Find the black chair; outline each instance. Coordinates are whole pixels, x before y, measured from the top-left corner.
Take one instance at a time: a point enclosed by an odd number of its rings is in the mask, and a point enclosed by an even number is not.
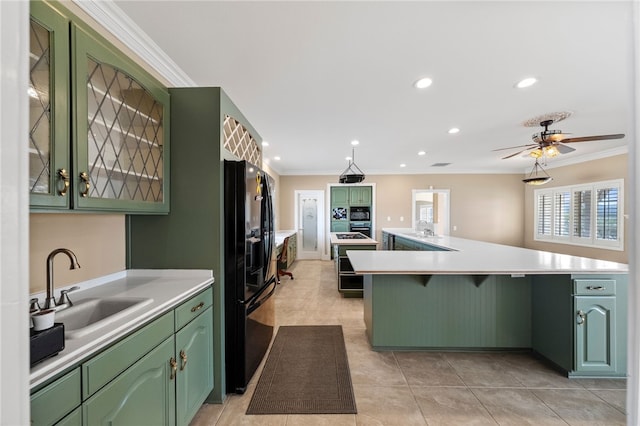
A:
[[[283,242],[282,248],[279,255],[277,257],[277,261],[276,274],[277,282],[280,283],[280,276],[285,275],[289,276],[292,281],[294,278],[291,272],[286,271],[287,263],[287,259],[288,245],[289,237],[286,237]]]

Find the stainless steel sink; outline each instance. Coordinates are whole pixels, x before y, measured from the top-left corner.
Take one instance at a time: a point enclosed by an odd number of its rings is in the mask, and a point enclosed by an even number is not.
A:
[[[110,324],[119,319],[146,306],[154,300],[150,298],[107,298],[99,299],[87,299],[77,302],[71,307],[56,313],[55,321],[64,323],[65,331],[65,338],[70,339],[79,338],[98,329]]]

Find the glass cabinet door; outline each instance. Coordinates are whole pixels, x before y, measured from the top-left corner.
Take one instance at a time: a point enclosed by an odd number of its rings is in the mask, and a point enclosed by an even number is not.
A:
[[[70,196],[69,131],[69,105],[68,101],[69,75],[69,46],[68,39],[69,23],[68,19],[43,2],[31,2],[29,73],[30,85],[28,90],[29,102],[29,185],[31,207],[68,208]]]
[[[132,61],[112,49],[98,38],[82,28],[74,26],[73,30],[75,107],[75,158],[77,187],[74,192],[75,208],[110,210],[127,210],[133,212],[168,212],[168,127],[169,93]]]

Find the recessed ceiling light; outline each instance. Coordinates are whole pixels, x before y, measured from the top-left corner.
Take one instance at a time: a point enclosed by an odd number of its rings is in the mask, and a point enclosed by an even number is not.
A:
[[[449,135],[450,134],[455,134],[460,132],[460,129],[455,127],[448,130]]]
[[[344,160],[351,161],[352,159],[352,157],[348,156],[344,158],[346,159]]]
[[[275,156],[274,159],[276,161],[278,161],[282,159],[278,156]]]
[[[351,143],[354,147],[355,146],[359,144],[359,141],[357,140],[352,140]]]
[[[269,143],[267,141],[263,141],[262,140],[261,145],[267,147],[265,146],[269,146]]]
[[[515,86],[517,88],[524,88],[529,87],[533,85],[537,82],[537,79],[533,77],[528,77],[518,82]]]
[[[418,80],[414,83],[414,86],[419,89],[423,89],[428,87],[431,86],[432,82],[433,82],[431,78],[426,77]]]
[[[419,151],[418,154],[419,156],[423,156],[427,154],[426,153],[425,151]]]
[[[403,164],[400,164],[401,169],[402,168],[406,167],[406,164],[402,163]]]

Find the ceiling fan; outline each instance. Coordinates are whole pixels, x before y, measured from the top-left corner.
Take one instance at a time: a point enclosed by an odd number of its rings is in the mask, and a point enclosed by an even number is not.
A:
[[[564,133],[560,130],[550,130],[548,127],[557,120],[549,119],[540,121],[540,126],[545,127],[543,131],[536,133],[532,135],[532,144],[496,149],[492,151],[509,150],[519,148],[524,148],[520,150],[502,158],[507,159],[516,156],[526,151],[531,151],[528,155],[535,158],[545,157],[549,158],[574,151],[576,149],[564,144],[571,143],[604,140],[619,139],[624,137],[624,134],[617,134],[590,136],[567,138],[568,133]]]

